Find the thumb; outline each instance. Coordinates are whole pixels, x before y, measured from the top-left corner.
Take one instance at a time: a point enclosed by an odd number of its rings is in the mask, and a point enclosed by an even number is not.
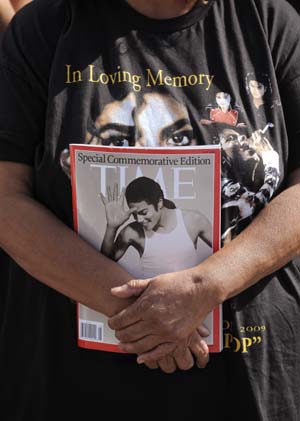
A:
[[[111,293],[115,296],[121,298],[129,298],[133,296],[138,296],[146,289],[150,282],[150,280],[148,279],[140,280],[136,280],[134,279],[121,286],[115,287],[111,289]]]

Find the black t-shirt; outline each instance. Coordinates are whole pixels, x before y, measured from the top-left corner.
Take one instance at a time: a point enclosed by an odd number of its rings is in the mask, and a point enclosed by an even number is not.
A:
[[[71,187],[68,172],[68,144],[73,143],[98,143],[122,146],[183,146],[218,143],[222,145],[222,238],[225,243],[235,237],[275,195],[285,187],[287,174],[300,166],[300,118],[300,72],[299,17],[284,0],[210,0],[206,6],[201,1],[185,16],[167,20],[153,20],[140,15],[123,1],[37,0],[20,11],[13,20],[3,40],[0,75],[0,159],[28,164],[34,167],[34,189],[36,198],[72,229]],[[213,356],[206,370],[194,369],[169,375],[136,365],[135,357],[81,349],[76,346],[76,306],[69,299],[47,287],[27,274],[5,254],[1,263],[1,279],[6,298],[1,300],[0,351],[0,401],[5,420],[90,419],[103,416],[105,406],[111,411],[111,420],[121,416],[136,419],[156,416],[164,419],[185,420],[203,417],[215,421],[256,420],[297,421],[300,413],[298,369],[300,361],[300,329],[298,321],[300,294],[300,275],[293,262],[228,302],[224,304],[224,352]]]

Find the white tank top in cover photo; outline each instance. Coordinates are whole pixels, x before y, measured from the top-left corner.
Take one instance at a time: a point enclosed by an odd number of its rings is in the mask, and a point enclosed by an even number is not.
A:
[[[159,274],[178,271],[195,266],[211,254],[211,248],[202,240],[198,241],[196,250],[187,230],[184,221],[181,209],[175,209],[176,215],[176,226],[171,232],[165,233],[155,232],[151,231],[151,234],[145,230],[145,247],[144,252],[141,258],[141,269],[143,274],[143,278],[150,278]]]

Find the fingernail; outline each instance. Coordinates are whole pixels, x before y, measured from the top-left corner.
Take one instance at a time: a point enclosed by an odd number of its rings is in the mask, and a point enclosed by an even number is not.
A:
[[[139,364],[143,364],[144,363],[144,359],[142,357],[138,357],[137,359],[137,363]]]

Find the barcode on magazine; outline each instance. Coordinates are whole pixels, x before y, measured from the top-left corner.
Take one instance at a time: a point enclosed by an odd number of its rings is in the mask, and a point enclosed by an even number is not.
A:
[[[101,323],[93,321],[84,320],[80,320],[79,329],[79,338],[83,340],[87,340],[97,342],[103,342],[103,323]]]

